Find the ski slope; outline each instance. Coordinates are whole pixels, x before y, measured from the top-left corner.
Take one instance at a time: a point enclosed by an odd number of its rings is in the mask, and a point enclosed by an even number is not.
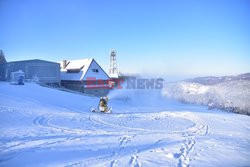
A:
[[[113,114],[91,113],[89,108],[96,107],[99,99],[95,97],[84,96],[44,87],[34,84],[26,84],[22,86],[17,86],[4,82],[0,82],[0,166],[89,166],[106,166],[110,167],[123,166],[131,166],[135,167],[146,166],[174,166],[178,167],[193,166],[250,166],[250,117],[248,116],[206,109],[200,106],[183,104],[168,100],[161,96],[160,92],[154,91],[136,91],[116,90],[110,94],[111,99],[109,104],[113,109]]]

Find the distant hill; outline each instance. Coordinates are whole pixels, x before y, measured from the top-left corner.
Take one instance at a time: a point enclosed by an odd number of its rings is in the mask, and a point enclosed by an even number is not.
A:
[[[250,73],[245,73],[247,74],[243,74],[235,76],[211,77],[202,77],[190,79],[183,81],[172,83],[166,83],[162,92],[163,95],[169,98],[175,99],[182,102],[187,103],[199,104],[208,106],[211,109],[215,108],[231,112],[239,113],[243,114],[250,115]]]
[[[213,85],[224,82],[229,81],[233,81],[246,80],[250,81],[250,73],[244,73],[246,74],[242,74],[233,76],[227,76],[217,77],[213,76],[203,77],[199,77],[191,79],[188,79],[184,81],[190,82],[197,83],[205,85]]]

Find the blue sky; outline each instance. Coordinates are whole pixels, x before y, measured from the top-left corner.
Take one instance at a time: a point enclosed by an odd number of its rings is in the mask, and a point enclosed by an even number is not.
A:
[[[155,73],[165,75],[187,76],[196,75],[215,75],[234,74],[250,72],[250,0],[187,0],[175,0],[171,1],[163,0],[46,0],[0,0],[0,49],[3,50],[8,61],[38,58],[53,61],[59,61],[63,59],[78,59],[90,57],[94,57],[98,63],[102,65],[104,69],[108,69],[109,53],[112,48],[117,51],[118,66],[121,72],[128,73]]]

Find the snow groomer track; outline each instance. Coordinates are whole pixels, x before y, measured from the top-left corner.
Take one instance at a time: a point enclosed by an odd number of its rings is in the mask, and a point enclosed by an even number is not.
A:
[[[64,145],[71,145],[74,147],[83,141],[89,141],[88,144],[95,145],[95,149],[99,149],[98,146],[103,147],[103,143],[96,143],[96,141],[104,142],[109,138],[111,139],[107,145],[115,146],[114,153],[107,152],[107,156],[105,154],[98,158],[97,157],[85,160],[63,165],[72,165],[76,164],[81,165],[94,165],[98,163],[106,161],[112,163],[112,166],[119,162],[122,164],[127,161],[127,163],[131,165],[135,163],[139,166],[141,163],[138,158],[142,158],[139,153],[155,155],[158,150],[162,150],[169,145],[167,138],[179,138],[181,143],[179,146],[179,152],[167,154],[172,154],[173,158],[178,160],[178,166],[182,166],[189,165],[190,160],[189,156],[190,152],[194,149],[196,141],[196,136],[206,136],[209,132],[209,127],[203,120],[189,112],[166,112],[162,111],[157,113],[149,113],[109,114],[93,113],[85,114],[75,113],[45,114],[29,118],[29,113],[36,113],[36,111],[29,110],[27,111],[14,108],[6,108],[2,107],[1,109],[2,113],[11,111],[12,114],[16,114],[24,120],[28,119],[32,120],[31,128],[33,129],[35,137],[30,140],[24,136],[17,140],[8,143],[9,147],[1,147],[5,153],[14,153],[10,155],[11,159],[15,159],[15,153],[22,149],[21,153],[30,150],[44,150],[49,147],[56,147]],[[146,147],[131,147],[131,145],[137,145],[140,140],[146,140]],[[128,151],[125,150],[128,146]],[[120,159],[128,159],[126,160],[119,160]]]

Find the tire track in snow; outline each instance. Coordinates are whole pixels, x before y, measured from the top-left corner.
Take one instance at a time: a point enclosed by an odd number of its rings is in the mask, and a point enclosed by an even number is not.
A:
[[[89,124],[94,131],[94,133],[97,133],[97,129],[100,130],[103,128],[107,127],[112,130],[111,133],[116,135],[115,131],[123,130],[117,134],[121,136],[119,140],[120,147],[125,148],[128,142],[131,142],[133,139],[133,134],[137,134],[139,132],[147,132],[147,134],[162,133],[167,133],[171,134],[174,133],[182,135],[185,138],[183,146],[182,146],[178,155],[179,161],[178,166],[189,166],[191,160],[190,155],[194,148],[196,143],[196,136],[204,136],[209,134],[209,126],[200,118],[192,113],[186,112],[167,113],[162,115],[163,111],[159,113],[143,113],[143,118],[150,120],[152,114],[157,116],[156,120],[164,119],[164,116],[169,116],[173,118],[180,118],[189,120],[193,122],[194,126],[178,131],[174,130],[172,125],[168,121],[170,131],[166,132],[162,130],[153,130],[142,128],[136,128],[123,126],[112,122],[112,118],[123,116],[126,120],[127,115],[112,115],[111,119],[107,121],[102,119],[101,115],[89,115],[89,122],[92,124]],[[86,134],[88,130],[84,129],[75,129],[65,126],[59,126],[52,122],[60,114],[56,115],[45,114],[35,117],[33,121],[33,125],[38,126],[42,128],[48,128],[48,133],[55,131],[71,136],[77,134]],[[132,155],[130,158],[131,165],[135,166],[139,166],[141,165],[138,160],[138,154],[135,154],[136,148],[134,150],[118,152],[118,155],[106,154],[108,155],[98,157],[100,162],[110,160],[109,162],[114,162],[109,165],[115,166],[117,165],[118,159],[129,154]],[[30,141],[26,141],[22,140],[20,144],[24,146],[21,147],[27,147],[24,145],[33,145],[32,149],[33,148],[38,148],[43,147],[50,144],[56,143],[59,141],[42,141],[42,139],[40,144],[38,140]],[[61,138],[62,142],[68,139],[66,138]],[[80,161],[80,165],[84,165],[84,162]],[[152,149],[150,146],[146,149]],[[130,131],[123,131],[128,129]],[[125,135],[123,136],[126,132],[127,136]],[[106,130],[103,132],[106,133]],[[93,131],[90,131],[91,134]],[[30,142],[30,144],[27,143]]]
[[[113,114],[112,118],[111,120],[106,121],[102,119],[102,115],[98,114],[90,114],[89,119],[92,122],[98,125],[105,127],[115,128],[117,129],[118,128],[122,130],[128,130],[133,131],[137,133],[139,132],[154,133],[166,133],[166,129],[162,130],[156,129],[150,129],[138,127],[131,127],[117,124],[113,122],[112,123],[113,119],[122,118],[126,120],[128,116],[126,115],[128,114]],[[178,116],[175,114],[174,114],[167,112],[161,112],[157,113],[144,113],[143,112],[144,116],[139,115],[137,119],[133,120],[136,121],[141,121],[139,120],[143,118],[149,121],[163,119],[164,121],[167,117],[168,119],[173,118],[180,118],[184,120],[190,120],[186,118]],[[173,126],[168,122],[166,120],[167,125],[167,129],[169,134],[177,133],[181,133],[186,129],[177,130],[173,130]],[[139,114],[137,113],[133,114],[129,114],[129,116],[133,115],[137,116]],[[157,119],[155,118],[156,116],[157,118]],[[191,122],[193,122],[192,119]]]
[[[149,130],[141,128],[133,128],[125,126],[123,126],[119,125],[104,121],[100,119],[100,116],[96,117],[98,116],[90,115],[89,119],[94,123],[105,127],[110,127],[114,128],[125,129],[135,131],[146,131],[150,132],[153,130]],[[121,115],[123,115],[122,113]]]
[[[89,124],[89,127],[91,128],[92,126],[92,129],[86,129],[84,127],[82,128],[68,128],[64,126],[56,125],[58,124],[54,123],[51,122],[57,119],[53,116],[49,115],[41,115],[34,119],[33,124],[41,127],[48,128],[50,130],[54,130],[58,132],[65,133],[72,135],[88,135],[93,133],[96,134],[107,134],[107,131],[93,127],[93,122],[85,122],[85,124]],[[84,116],[83,118],[85,118]],[[80,122],[79,120],[78,122]],[[73,122],[72,123],[73,125]]]
[[[177,131],[171,130],[172,133],[180,134],[184,137],[184,141],[183,145],[180,149],[180,152],[174,155],[176,156],[173,156],[179,159],[177,166],[180,167],[190,166],[189,164],[193,160],[189,157],[195,146],[196,142],[196,136],[204,136],[208,134],[209,132],[209,126],[200,118],[192,113],[188,112],[184,112],[180,113],[181,112],[177,112],[175,113],[167,113],[165,114],[174,118],[180,118],[189,120],[194,123],[194,126],[188,128],[183,130]],[[133,130],[141,131],[154,132],[159,132],[155,130],[151,130],[140,128],[133,128],[119,125],[103,121],[100,117],[92,117],[91,119],[97,123],[101,125],[116,127]],[[130,136],[124,136],[120,138],[120,146],[123,148],[126,143],[132,140]],[[138,156],[133,156],[131,157],[131,161],[132,159],[135,165],[135,163]],[[173,127],[170,125],[168,125],[169,128]],[[148,114],[152,114],[152,113],[145,113]],[[112,161],[117,161],[117,159]],[[158,131],[161,132],[165,132],[163,131]],[[154,113],[153,114],[157,114],[158,113]],[[159,119],[161,118],[156,118]]]

